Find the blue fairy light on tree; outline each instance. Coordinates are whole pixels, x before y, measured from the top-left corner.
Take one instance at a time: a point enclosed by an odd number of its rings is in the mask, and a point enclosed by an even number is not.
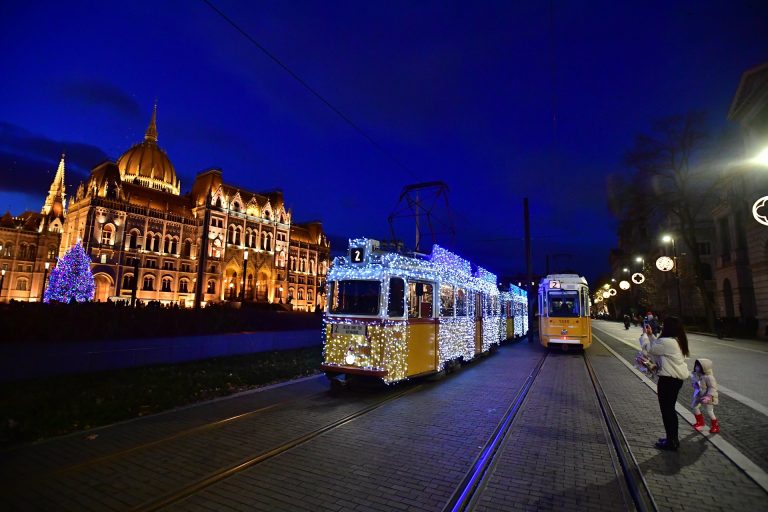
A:
[[[93,300],[95,289],[94,278],[90,268],[91,262],[79,240],[63,257],[59,258],[56,266],[51,272],[48,285],[44,295],[44,302],[48,303],[52,301],[66,303],[74,301],[81,302]]]

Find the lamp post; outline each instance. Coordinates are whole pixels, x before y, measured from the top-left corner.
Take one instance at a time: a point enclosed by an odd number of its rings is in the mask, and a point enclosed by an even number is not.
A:
[[[2,290],[4,279],[4,277],[6,273],[6,269],[2,268],[4,269],[0,270],[0,300],[2,296]]]
[[[243,254],[243,262],[242,283],[240,301],[243,302],[245,301],[245,289],[246,283],[247,267],[247,263],[249,254],[247,249],[244,249]]]
[[[50,266],[50,262],[45,262],[44,267],[44,274],[42,282],[41,291],[41,296],[40,301],[43,302],[44,300],[44,295],[46,287],[46,281],[48,273]]]
[[[682,311],[682,306],[680,286],[680,275],[677,257],[676,247],[675,240],[672,236],[668,235],[664,235],[661,240],[666,243],[672,242],[672,249],[673,257],[677,291],[678,313],[682,321]]]

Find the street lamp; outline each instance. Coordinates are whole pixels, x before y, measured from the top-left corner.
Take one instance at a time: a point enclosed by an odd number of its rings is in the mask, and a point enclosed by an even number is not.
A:
[[[678,309],[678,313],[682,321],[682,306],[680,286],[680,274],[678,265],[676,248],[675,239],[667,234],[662,236],[662,241],[666,243],[672,243],[672,249],[674,265],[677,293]]]
[[[0,269],[0,299],[2,295],[2,288],[4,280],[4,277],[6,273],[6,269],[4,267],[1,271]]]
[[[45,262],[44,267],[44,274],[42,282],[41,293],[41,302],[44,301],[44,296],[46,285],[46,281],[48,273],[48,271],[50,267],[50,262]]]
[[[243,256],[243,270],[242,279],[243,283],[241,289],[241,296],[240,298],[241,302],[245,302],[245,289],[247,270],[247,263],[249,254],[247,250],[248,249],[244,249]]]

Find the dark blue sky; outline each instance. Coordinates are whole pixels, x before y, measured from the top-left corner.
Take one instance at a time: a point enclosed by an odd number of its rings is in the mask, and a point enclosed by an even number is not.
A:
[[[226,181],[257,192],[281,187],[296,220],[320,219],[333,237],[387,236],[387,219],[404,184],[441,179],[447,182],[458,235],[454,248],[465,257],[499,274],[524,271],[522,198],[531,198],[534,270],[544,272],[545,254],[572,253],[574,265],[591,278],[606,269],[608,253],[615,243],[615,225],[607,207],[606,175],[623,169],[623,157],[637,133],[648,130],[653,119],[691,110],[706,110],[710,116],[713,136],[727,127],[726,113],[743,71],[768,59],[768,5],[764,2],[646,2],[632,7],[623,2],[385,2],[240,2],[218,0],[214,3],[398,160],[407,170],[372,145],[201,1],[155,2],[5,2],[0,20],[0,210],[40,209],[61,151],[68,152],[68,184],[75,186],[101,159],[115,158],[142,138],[157,97],[159,143],[169,155],[186,191],[199,170],[222,167]],[[411,230],[400,235],[412,243]]]

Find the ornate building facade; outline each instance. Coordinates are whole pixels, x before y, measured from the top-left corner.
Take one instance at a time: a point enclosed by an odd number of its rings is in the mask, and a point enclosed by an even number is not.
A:
[[[273,302],[289,304],[296,310],[311,311],[324,305],[325,277],[329,262],[330,246],[319,222],[293,223],[291,211],[286,208],[281,191],[257,193],[239,189],[223,182],[222,172],[215,168],[197,174],[189,194],[181,195],[181,185],[171,161],[158,144],[155,109],[143,141],[130,148],[115,162],[104,162],[93,169],[87,181],[81,184],[66,210],[62,209],[63,224],[59,224],[57,255],[61,256],[80,239],[91,258],[96,287],[95,300],[138,300],[190,306],[221,302]],[[40,290],[23,300],[39,300]],[[9,296],[0,293],[0,300],[8,300]]]

